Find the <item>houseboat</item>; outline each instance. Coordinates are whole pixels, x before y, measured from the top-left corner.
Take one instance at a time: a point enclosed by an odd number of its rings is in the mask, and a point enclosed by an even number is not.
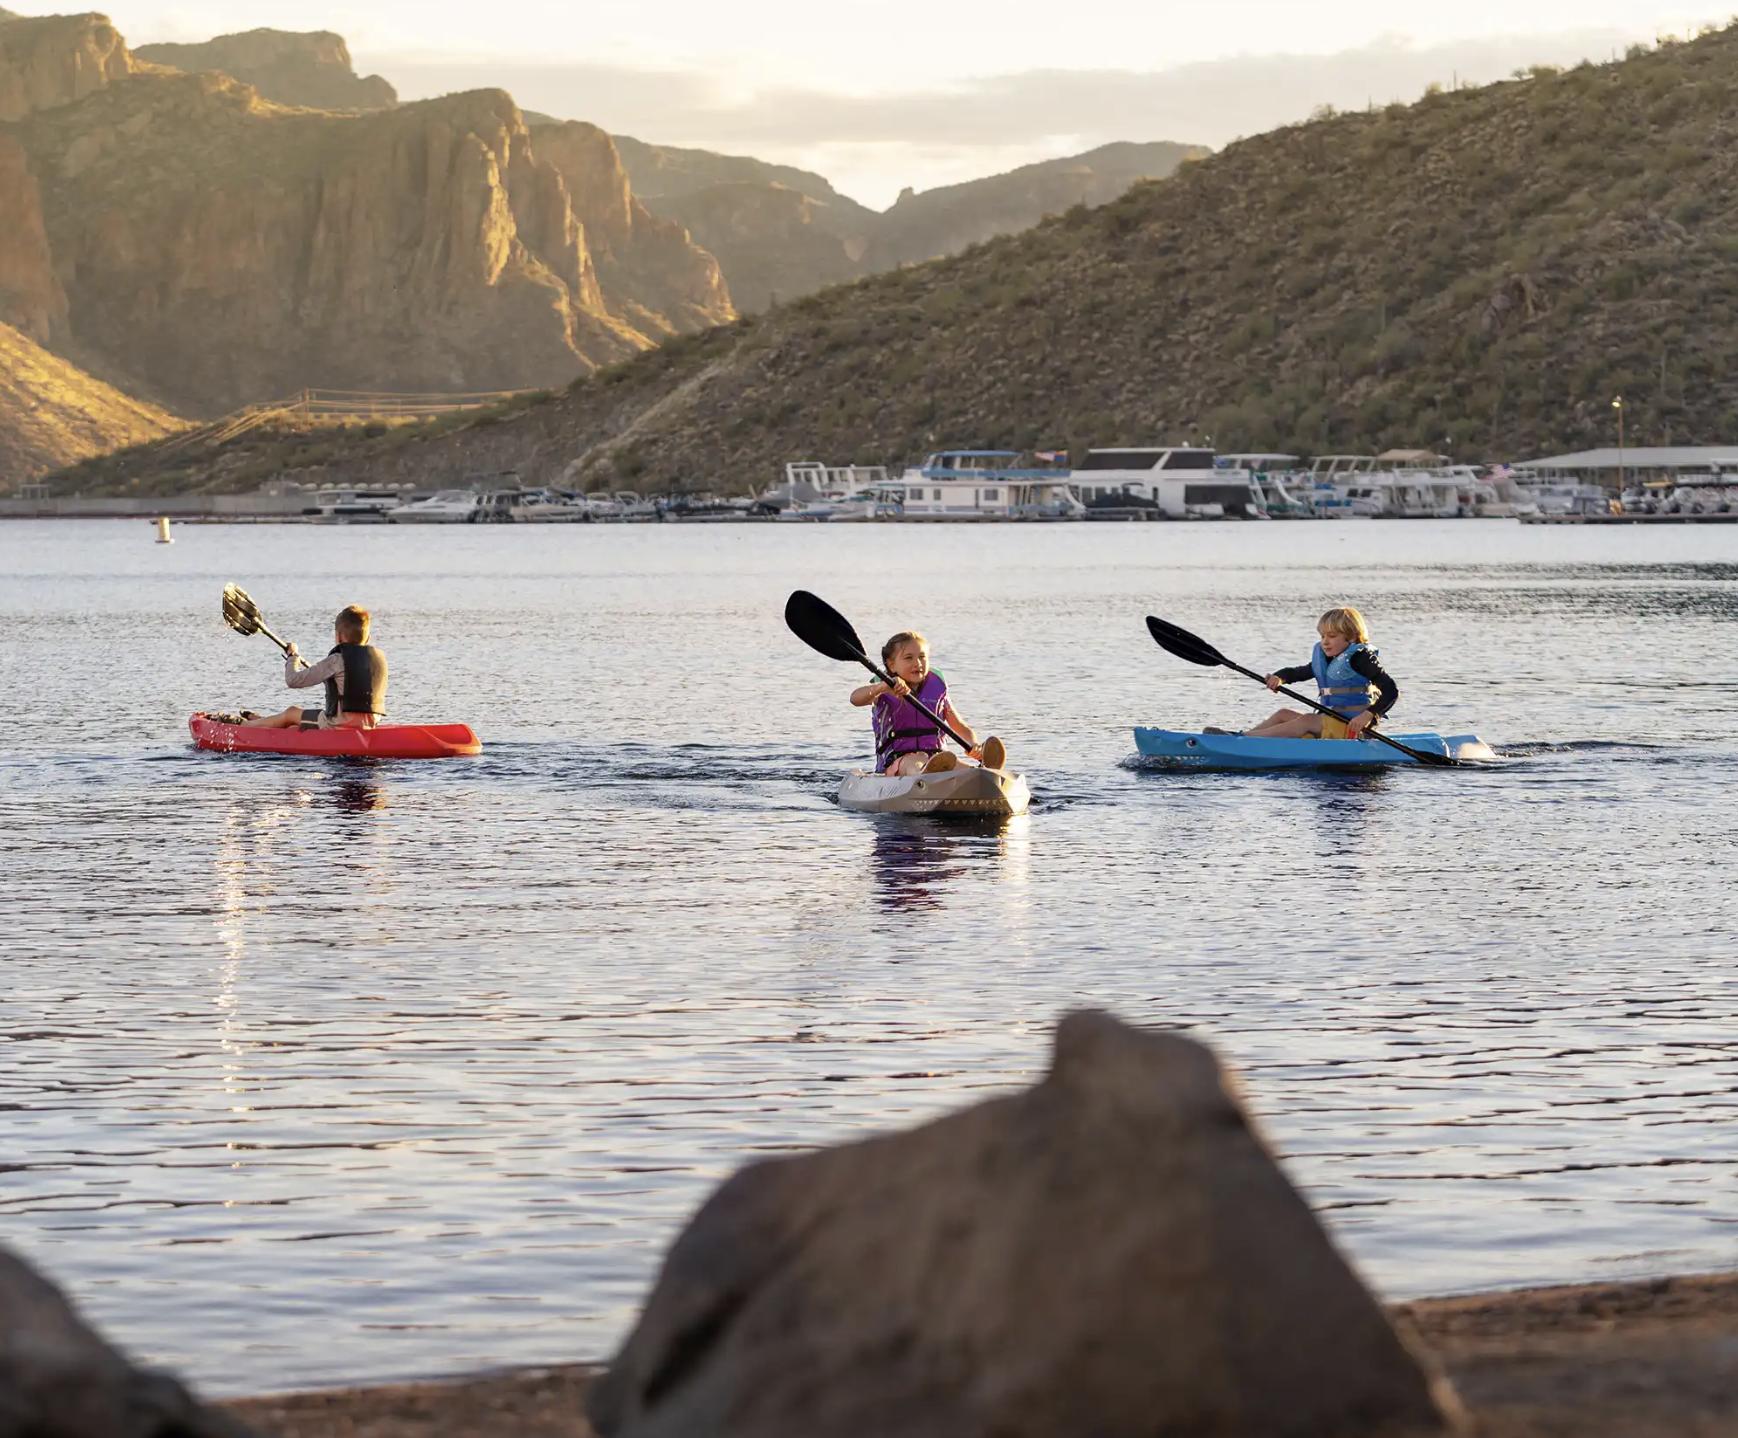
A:
[[[1221,467],[1211,448],[1148,447],[1089,449],[1083,463],[1068,475],[1069,489],[1082,504],[1095,507],[1115,506],[1122,502],[1154,506],[1168,518],[1258,517],[1264,512],[1250,474],[1241,468]]]
[[[1022,465],[1020,451],[955,449],[934,452],[886,487],[899,505],[899,517],[906,520],[1062,520],[1084,518],[1085,506],[1071,488],[1071,472],[1058,466]]]

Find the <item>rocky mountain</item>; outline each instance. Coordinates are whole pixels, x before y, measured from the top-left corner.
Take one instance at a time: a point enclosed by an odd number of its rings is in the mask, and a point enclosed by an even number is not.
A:
[[[952,258],[843,285],[765,315],[680,339],[521,410],[410,443],[361,442],[327,459],[328,479],[441,481],[481,470],[515,469],[528,481],[661,489],[763,486],[793,456],[899,463],[941,444],[1099,446],[1211,437],[1219,448],[1321,453],[1450,444],[1456,456],[1510,459],[1613,442],[1610,396],[1624,395],[1631,444],[1730,441],[1738,388],[1738,28],[1617,61],[1429,96],[1415,104],[1323,119],[1250,139],[1095,210],[1085,207]]]
[[[855,216],[867,225],[876,212],[838,193],[824,176],[798,168],[753,158],[698,149],[652,144],[627,136],[613,136],[636,194],[647,201],[696,193],[715,185],[749,183],[780,186],[837,208],[842,215]]]
[[[722,322],[734,314],[717,258],[695,245],[682,225],[654,215],[636,196],[613,138],[596,126],[577,122],[555,122],[534,126],[532,135],[537,154],[562,174],[606,296],[614,297],[616,311],[643,333],[659,337]]]
[[[691,193],[663,196],[649,202],[661,214],[680,224],[717,258],[729,284],[733,300],[744,312],[760,311],[867,273],[868,235],[851,209],[842,213],[829,202],[778,184],[739,181],[715,184]]]
[[[1045,215],[1058,214],[1079,203],[1094,207],[1114,200],[1139,181],[1165,178],[1189,161],[1202,159],[1212,152],[1207,147],[1166,142],[1140,143],[1120,142],[1067,158],[1034,163],[1000,175],[916,193],[907,188],[874,225],[865,263],[873,271],[956,253],[975,243],[1028,228]]]
[[[333,110],[386,108],[398,103],[395,89],[380,76],[357,77],[345,39],[331,32],[287,32],[262,28],[192,44],[157,43],[138,46],[133,52],[136,59],[188,72],[217,71],[254,86],[264,98],[286,105]]]
[[[1210,153],[1203,147],[1166,143],[1109,145],[1083,155],[1026,166],[1005,174],[924,192],[904,191],[891,209],[881,214],[840,195],[820,175],[744,157],[617,139],[636,191],[654,211],[682,223],[720,262],[738,308],[750,313],[849,279],[956,252],[982,240],[1024,229],[1077,203],[1102,204],[1140,180],[1168,177],[1181,163]]]
[[[19,119],[37,110],[74,101],[131,72],[131,61],[124,40],[104,16],[94,14],[28,18],[8,13],[0,19],[0,123]]]
[[[510,96],[487,90],[388,109],[342,113],[280,107],[232,77],[137,64],[106,20],[85,16],[0,25],[0,87],[11,123],[0,123],[0,205],[24,220],[0,233],[0,322],[11,323],[109,381],[187,414],[209,415],[310,387],[438,392],[543,388],[649,347],[661,337],[730,319],[734,311],[715,262],[674,225],[636,207],[608,138],[588,127],[556,127],[544,141],[557,160],[542,158]]]
[[[158,439],[182,426],[175,416],[116,391],[54,355],[11,326],[0,324],[0,494],[11,493],[21,484],[85,458]]]

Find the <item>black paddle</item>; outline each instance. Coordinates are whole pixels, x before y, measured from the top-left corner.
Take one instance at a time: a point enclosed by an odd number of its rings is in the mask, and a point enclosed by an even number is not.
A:
[[[859,638],[850,623],[837,611],[813,593],[798,590],[791,593],[785,608],[785,620],[792,632],[812,648],[832,659],[860,664],[884,683],[893,686],[893,677],[869,659]],[[907,694],[908,701],[940,729],[969,752],[972,746],[944,720],[924,705],[912,694]]]
[[[1145,621],[1154,640],[1168,652],[1186,661],[1205,667],[1226,667],[1266,685],[1265,677],[1226,658],[1215,648],[1191,633],[1150,614]],[[1417,750],[1390,738],[1371,727],[1363,731],[1365,737],[1375,739],[1407,755],[1423,765],[1439,767],[1459,767],[1458,761],[1443,755]],[[1276,692],[1330,717],[1344,718],[1333,710],[1283,685]]]
[[[223,617],[227,625],[242,635],[264,634],[282,650],[288,652],[289,646],[265,625],[257,605],[247,593],[231,582],[225,586],[222,598],[222,609]]]

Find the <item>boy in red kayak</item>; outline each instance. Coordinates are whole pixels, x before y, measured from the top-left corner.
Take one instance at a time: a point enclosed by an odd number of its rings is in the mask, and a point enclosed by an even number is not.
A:
[[[882,667],[893,676],[893,685],[877,682],[854,689],[849,700],[856,707],[873,706],[872,721],[876,747],[876,771],[891,776],[938,773],[958,767],[957,756],[943,750],[943,732],[912,702],[913,698],[951,725],[972,746],[968,754],[988,769],[1001,770],[1006,762],[1005,745],[993,736],[982,742],[952,704],[943,678],[929,667],[929,642],[915,631],[901,631],[882,645]]]
[[[1368,646],[1369,632],[1365,619],[1355,607],[1340,607],[1325,612],[1318,623],[1318,639],[1309,664],[1280,669],[1266,678],[1267,687],[1276,691],[1283,684],[1315,680],[1321,702],[1334,716],[1282,708],[1253,728],[1243,731],[1245,737],[1358,739],[1395,705],[1400,694],[1397,685],[1378,661],[1378,652]]]
[[[298,690],[320,684],[326,686],[324,707],[315,709],[292,706],[273,716],[243,715],[246,727],[274,728],[375,728],[384,715],[389,666],[383,653],[368,643],[372,615],[366,609],[349,605],[335,617],[334,645],[326,657],[306,667],[293,641],[285,650],[285,684]]]

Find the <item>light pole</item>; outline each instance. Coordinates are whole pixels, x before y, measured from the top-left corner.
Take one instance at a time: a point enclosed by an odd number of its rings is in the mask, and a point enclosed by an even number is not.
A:
[[[1612,406],[1617,415],[1619,467],[1618,474],[1618,499],[1620,504],[1625,487],[1624,438],[1624,401],[1620,394],[1612,400]]]

